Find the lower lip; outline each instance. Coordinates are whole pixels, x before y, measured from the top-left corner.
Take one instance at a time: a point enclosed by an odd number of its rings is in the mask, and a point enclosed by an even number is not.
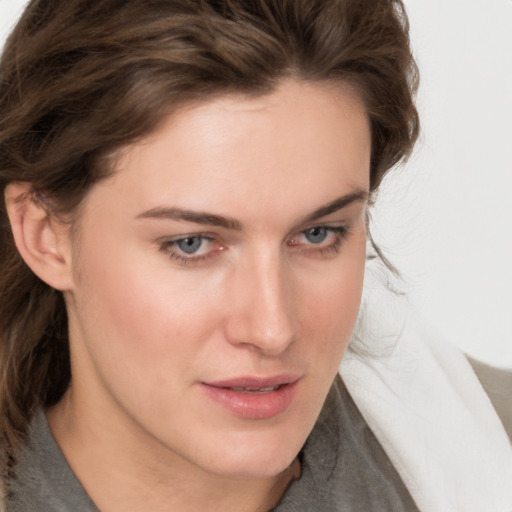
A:
[[[246,419],[269,419],[277,416],[285,412],[290,406],[294,398],[296,392],[298,381],[286,384],[276,390],[263,393],[253,393],[234,390],[229,388],[217,387],[202,383],[201,385],[208,396],[228,410],[236,416]]]

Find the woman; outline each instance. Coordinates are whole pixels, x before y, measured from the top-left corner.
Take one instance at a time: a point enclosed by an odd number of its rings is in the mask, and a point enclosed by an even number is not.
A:
[[[386,171],[409,155],[419,130],[413,100],[417,78],[408,43],[407,21],[401,2],[377,0],[369,3],[347,0],[252,0],[44,1],[31,1],[5,47],[1,68],[0,177],[4,193],[0,322],[2,365],[2,470],[7,510],[223,510],[227,511],[350,510],[437,510],[485,504],[493,510],[509,510],[510,449],[504,430],[478,382],[457,355],[424,347],[413,331],[404,350],[401,344],[371,346],[372,298],[366,296],[356,332],[366,261],[368,207]],[[493,467],[483,478],[477,467],[470,473],[486,480],[480,497],[468,491],[473,478],[464,467],[436,500],[430,497],[429,481],[436,478],[402,453],[411,446],[391,438],[406,424],[410,404],[394,405],[383,395],[380,404],[393,406],[385,416],[372,404],[373,380],[385,375],[385,387],[394,390],[394,349],[424,353],[424,365],[415,372],[419,375],[446,364],[466,372],[474,408],[483,418],[468,435],[475,446],[475,461]],[[350,394],[337,372],[351,338],[362,337],[367,350],[381,351],[380,357],[346,355],[342,373]],[[420,400],[429,394],[414,381],[406,382]],[[387,418],[396,415],[405,421],[388,429]],[[471,499],[461,498],[461,485]]]

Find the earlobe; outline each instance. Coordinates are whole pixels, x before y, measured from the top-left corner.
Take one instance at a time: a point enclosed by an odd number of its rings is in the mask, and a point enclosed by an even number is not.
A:
[[[24,261],[39,278],[54,288],[64,291],[69,290],[72,285],[71,258],[71,246],[68,232],[68,228],[54,218],[42,202],[34,196],[30,183],[11,183],[6,187],[5,200],[12,231],[17,248]]]

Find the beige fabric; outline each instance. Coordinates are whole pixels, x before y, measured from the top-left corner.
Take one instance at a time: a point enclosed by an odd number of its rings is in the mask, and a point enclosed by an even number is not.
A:
[[[512,443],[512,370],[501,369],[495,368],[468,356],[469,361],[479,380],[486,391],[503,424]]]

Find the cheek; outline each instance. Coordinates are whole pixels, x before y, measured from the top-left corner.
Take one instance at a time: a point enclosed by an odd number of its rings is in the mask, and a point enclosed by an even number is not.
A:
[[[304,313],[305,319],[304,325],[308,331],[305,339],[315,339],[317,344],[323,345],[323,349],[331,352],[344,353],[350,339],[359,309],[363,284],[366,254],[366,243],[365,236],[361,235],[358,239],[333,266],[314,283],[302,283],[301,302],[301,309]]]
[[[134,373],[147,367],[149,374],[156,374],[161,366],[163,374],[169,371],[169,353],[181,356],[172,358],[172,364],[177,367],[182,359],[184,366],[198,352],[199,346],[216,326],[219,316],[214,300],[207,301],[208,292],[198,284],[170,272],[165,256],[155,258],[130,247],[123,247],[123,252],[107,246],[104,252],[92,250],[82,255],[81,267],[88,271],[82,274],[78,292],[77,308],[83,330],[87,332],[86,342],[96,361],[109,361],[121,371]],[[98,240],[88,242],[87,247],[98,247]]]

